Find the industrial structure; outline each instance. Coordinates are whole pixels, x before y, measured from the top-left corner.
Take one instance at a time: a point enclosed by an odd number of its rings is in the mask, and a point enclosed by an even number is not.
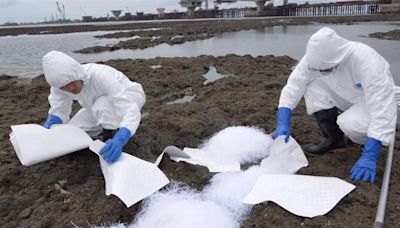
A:
[[[351,2],[346,2],[327,4],[306,4],[302,5],[290,6],[283,7],[279,14],[283,16],[324,16],[328,15],[332,16],[341,15],[367,15],[376,14],[381,12],[381,10],[379,2],[371,1],[372,2],[353,1]]]
[[[194,17],[195,15],[194,11],[197,7],[201,7],[204,1],[206,10],[208,10],[208,8],[209,0],[180,0],[180,2],[179,2],[181,6],[188,9],[187,14],[188,12],[188,17]],[[255,16],[263,16],[264,14],[264,7],[267,0],[214,0],[214,2],[216,6],[223,3],[234,3],[238,1],[241,1],[254,2],[257,8]],[[284,0],[284,4],[288,2],[288,0]]]
[[[307,2],[304,4],[288,3],[288,0],[283,0],[283,5],[274,6],[273,0],[260,0],[176,0],[182,7],[187,8],[187,12],[179,12],[175,10],[171,12],[166,12],[164,8],[157,8],[157,14],[146,14],[143,12],[136,12],[136,15],[132,15],[129,10],[121,17],[122,10],[112,10],[113,17],[104,17],[96,18],[89,16],[84,13],[83,20],[84,21],[124,20],[122,21],[137,20],[172,19],[195,18],[236,18],[262,16],[326,16],[345,15],[349,16],[354,15],[369,15],[383,13],[400,13],[400,0],[350,0],[339,0],[336,2],[311,4]],[[221,9],[218,6],[223,3],[234,3],[239,1],[254,2],[254,7],[239,8]],[[60,16],[61,20],[65,20],[65,9],[63,4],[57,2],[57,8],[59,13],[56,17]],[[214,2],[214,7],[209,7],[210,1]]]
[[[217,0],[213,1],[217,4],[226,3],[234,3],[238,1],[241,1],[254,2],[257,8],[256,15],[258,16],[262,16],[264,13],[264,9],[265,3],[268,1],[264,0]],[[286,5],[288,1],[289,0],[284,0],[284,5]]]
[[[111,12],[114,16],[115,20],[119,20],[119,18],[121,14],[122,10],[111,10]]]
[[[278,6],[274,6],[273,0],[268,1],[266,0],[213,0],[214,4],[214,9],[207,12],[204,12],[201,8],[202,3],[208,3],[208,0],[180,0],[179,2],[182,7],[186,7],[188,10],[188,17],[204,17],[204,15],[209,15],[211,11],[215,12],[215,17],[243,17],[266,16],[313,16],[358,15],[366,15],[382,13],[391,13],[395,12],[400,13],[400,0],[340,0],[336,2],[311,4],[307,2],[304,4],[288,3],[288,0],[283,0],[283,5]],[[217,10],[219,5],[223,3],[235,3],[240,1],[255,2],[255,8],[241,8]],[[198,11],[194,10],[199,7]],[[206,10],[208,7],[206,4]]]
[[[400,13],[400,0],[391,0],[393,1],[388,0],[390,4],[382,4],[382,11],[388,13]]]
[[[157,8],[158,15],[159,19],[161,19],[165,17],[165,8]]]
[[[61,2],[56,2],[56,3],[58,14],[56,12],[56,17],[57,21],[66,21],[66,17],[65,8],[64,4],[60,3]]]
[[[180,0],[179,4],[183,7],[188,9],[187,13],[188,15],[188,17],[193,17],[195,16],[194,12],[196,8],[201,6],[203,2],[203,0]]]

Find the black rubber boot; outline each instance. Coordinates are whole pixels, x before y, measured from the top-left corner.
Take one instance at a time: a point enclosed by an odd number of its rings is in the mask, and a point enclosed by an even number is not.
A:
[[[325,138],[319,145],[314,145],[310,144],[302,146],[302,149],[306,152],[310,154],[323,154],[327,152],[340,152],[344,151],[345,146],[346,146],[344,138],[344,133],[340,129],[336,122],[338,115],[338,110],[336,107],[328,110],[319,111],[313,114],[316,118],[322,133]]]
[[[117,131],[118,130],[113,130],[103,129],[102,134],[103,138],[103,142],[104,142],[113,137]]]

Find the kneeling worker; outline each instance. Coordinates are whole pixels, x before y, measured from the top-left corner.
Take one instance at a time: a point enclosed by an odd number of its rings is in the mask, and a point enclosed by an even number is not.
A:
[[[51,51],[43,57],[43,70],[47,83],[51,86],[49,98],[50,108],[47,120],[44,124],[44,128],[49,128],[54,124],[68,123],[79,127],[93,137],[99,135],[103,130],[103,140],[107,144],[101,149],[100,154],[104,160],[110,163],[117,161],[121,154],[123,146],[127,144],[131,136],[133,136],[139,125],[141,118],[141,113],[140,111],[146,100],[145,94],[140,84],[129,80],[123,73],[109,66],[93,63],[81,64],[66,54],[56,51]],[[70,117],[73,100],[77,100],[82,107],[76,115],[70,120]]]
[[[376,161],[382,145],[388,145],[394,134],[397,116],[397,110],[394,91],[399,89],[394,84],[390,71],[390,67],[386,60],[372,48],[362,43],[349,41],[338,35],[334,30],[324,27],[311,36],[306,47],[306,53],[289,77],[286,85],[281,93],[277,115],[277,127],[274,133],[273,138],[283,135],[288,138],[290,134],[289,128],[292,111],[304,95],[308,114],[314,114],[325,139],[318,145],[304,145],[302,150],[314,154],[322,154],[330,151],[345,148],[344,134],[355,143],[364,145],[362,154],[351,170],[351,179],[374,183],[376,172]]]

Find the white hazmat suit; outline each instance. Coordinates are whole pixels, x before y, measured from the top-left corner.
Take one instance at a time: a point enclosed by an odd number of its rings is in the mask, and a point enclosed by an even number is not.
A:
[[[282,90],[279,102],[279,107],[286,107],[292,110],[296,107],[300,100],[304,95],[308,114],[337,107],[342,113],[338,116],[337,123],[341,130],[355,143],[364,144],[367,136],[380,141],[387,146],[395,130],[397,113],[395,91],[399,93],[399,88],[394,85],[389,65],[382,56],[370,47],[364,44],[347,40],[337,35],[334,30],[327,28],[322,28],[310,38],[307,46],[306,53],[289,77],[287,84]],[[324,70],[334,68],[330,76],[322,76],[319,70]]]
[[[99,135],[102,129],[114,130],[120,128],[126,128],[131,131],[131,135],[135,134],[141,119],[141,113],[140,111],[146,100],[145,94],[140,84],[131,81],[121,72],[111,67],[104,65],[91,63],[82,65],[67,55],[57,51],[51,51],[43,57],[43,69],[46,80],[51,87],[50,94],[48,99],[51,107],[48,113],[59,117],[63,123],[67,123],[75,125],[86,131],[92,136]],[[83,80],[83,87],[79,94],[73,94],[59,89],[71,82],[79,80]],[[83,107],[70,121],[71,108],[74,99]]]

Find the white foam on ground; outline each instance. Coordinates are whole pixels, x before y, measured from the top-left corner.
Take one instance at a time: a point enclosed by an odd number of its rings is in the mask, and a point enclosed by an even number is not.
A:
[[[225,227],[234,228],[240,228],[240,223],[233,219],[232,213],[226,208],[217,204],[210,200],[206,200],[202,199],[201,193],[196,192],[188,187],[175,185],[166,191],[154,194],[146,202],[143,210],[131,225],[127,227],[132,228],[147,228],[151,227],[168,228],[186,228],[190,227],[197,228],[221,228]]]
[[[136,217],[133,223],[127,227],[131,228],[149,228],[153,227],[164,228],[239,228],[241,223],[246,217],[251,210],[251,206],[241,203],[242,200],[251,189],[258,177],[263,174],[263,169],[257,166],[254,166],[243,172],[227,173],[221,173],[214,176],[202,192],[198,192],[182,184],[172,184],[165,190],[154,194],[145,200],[144,206],[142,210]],[[238,162],[242,164],[249,163],[255,163],[268,156],[272,138],[260,129],[252,127],[229,127],[219,132],[201,145],[200,149],[219,159],[234,161]]]
[[[261,175],[265,174],[265,170],[258,166],[254,166],[243,172],[231,173],[221,173],[216,175],[211,179],[210,183],[203,191],[203,197],[208,200],[211,200],[224,207],[229,209],[234,217],[235,220],[241,222],[244,220],[251,210],[251,206],[242,203],[243,198],[248,194],[258,179]]]
[[[130,228],[145,228],[149,227],[172,228],[179,228],[196,227],[201,228],[205,227],[210,228],[233,228],[240,227],[241,222],[247,217],[253,207],[242,203],[242,199],[246,196],[256,182],[258,177],[264,174],[264,169],[257,166],[254,166],[245,171],[233,173],[221,173],[214,176],[207,187],[201,192],[197,192],[187,186],[175,184],[167,190],[154,194],[147,199],[144,207],[135,220],[132,225],[128,226]]]
[[[208,140],[207,140],[201,145],[199,149],[210,154],[214,161],[221,161],[222,163],[237,162],[241,164],[250,163],[254,163],[268,156],[270,147],[272,140],[271,136],[267,134],[262,130],[255,127],[237,126],[235,127],[229,127],[222,130],[217,133]]]

